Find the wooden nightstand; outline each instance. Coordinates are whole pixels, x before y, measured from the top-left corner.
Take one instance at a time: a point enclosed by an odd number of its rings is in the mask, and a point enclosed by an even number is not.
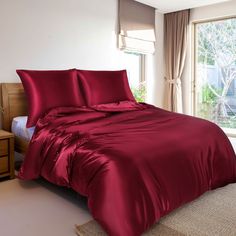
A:
[[[9,176],[12,180],[15,176],[14,171],[14,134],[11,133],[3,130],[0,130],[0,178]]]

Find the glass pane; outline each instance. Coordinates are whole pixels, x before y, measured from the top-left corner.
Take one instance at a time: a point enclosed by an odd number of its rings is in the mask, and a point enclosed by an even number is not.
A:
[[[125,62],[128,78],[131,89],[135,98],[138,102],[144,102],[146,97],[146,86],[145,82],[142,77],[142,67],[143,69],[142,60],[142,55],[140,54],[125,52]]]
[[[236,18],[214,21],[206,23],[200,23],[196,25],[196,88],[196,115],[203,118],[210,120],[218,124],[219,126],[229,128],[236,128],[236,85],[235,81],[236,77]]]

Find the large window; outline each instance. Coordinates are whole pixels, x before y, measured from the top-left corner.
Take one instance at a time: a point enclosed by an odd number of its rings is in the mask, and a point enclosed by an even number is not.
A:
[[[236,18],[229,18],[226,19],[195,24],[195,115],[212,121],[225,128],[231,128],[236,129],[236,49]]]
[[[133,94],[135,98],[138,102],[144,102],[146,98],[146,85],[144,69],[145,66],[144,63],[145,56],[141,54],[125,52],[125,63],[126,67],[130,86]]]

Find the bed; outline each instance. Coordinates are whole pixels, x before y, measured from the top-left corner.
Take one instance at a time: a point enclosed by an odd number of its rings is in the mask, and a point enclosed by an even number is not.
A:
[[[23,180],[35,179],[41,176],[54,184],[71,188],[88,198],[88,206],[93,216],[110,236],[138,236],[148,229],[163,216],[182,205],[195,199],[205,192],[236,181],[236,161],[234,152],[230,143],[222,130],[212,123],[199,119],[162,110],[149,105],[129,103],[110,104],[88,108],[62,107],[53,109],[44,116],[38,123],[29,148],[27,142],[19,138],[16,139],[16,151],[24,152],[28,149],[28,156],[19,175]],[[2,84],[3,127],[9,131],[13,117],[28,115],[24,94],[20,84]]]
[[[17,116],[19,117],[14,117],[12,123],[11,130],[13,134],[17,137],[26,141],[27,142],[29,142],[31,139],[34,133],[35,127],[33,127],[27,128],[27,122],[28,116]]]

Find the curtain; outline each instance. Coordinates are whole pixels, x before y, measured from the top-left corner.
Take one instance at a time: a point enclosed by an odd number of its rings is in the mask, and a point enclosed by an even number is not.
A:
[[[155,52],[155,8],[146,5],[132,0],[119,0],[119,48],[122,50],[132,51],[144,54],[153,53]]]
[[[188,33],[189,20],[190,10],[185,10],[183,11],[169,13],[164,15],[164,36],[165,68],[166,91],[167,99],[167,109],[171,111],[182,113],[183,111],[182,89],[181,82],[181,77],[183,70],[185,62],[186,53],[187,49]]]

